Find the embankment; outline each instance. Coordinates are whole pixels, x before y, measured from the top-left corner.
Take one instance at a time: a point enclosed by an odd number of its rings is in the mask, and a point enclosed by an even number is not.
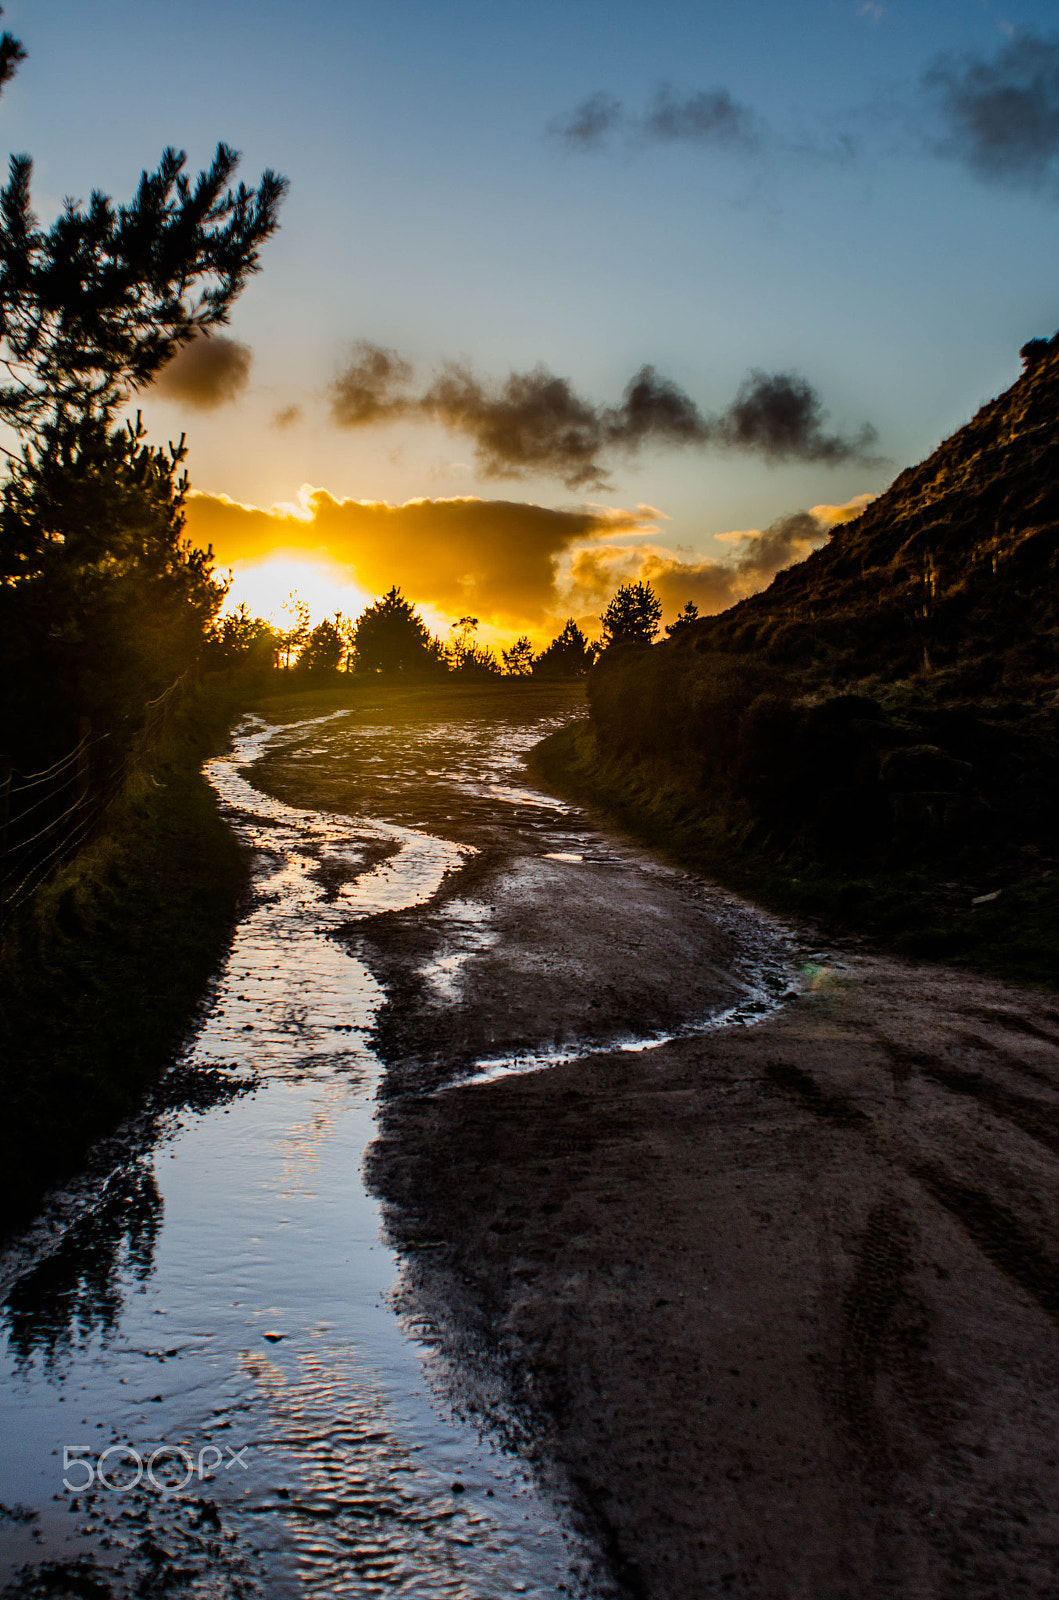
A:
[[[1046,845],[1027,853],[1012,840],[992,851],[962,850],[956,857],[909,852],[905,859],[872,851],[827,859],[765,825],[747,809],[726,806],[716,792],[704,791],[673,763],[603,753],[592,721],[574,722],[543,741],[531,754],[529,766],[539,781],[567,798],[598,809],[619,826],[679,864],[707,876],[775,911],[814,923],[830,937],[863,941],[910,956],[968,966],[1013,981],[1053,988],[1059,977],[1059,864]]]
[[[74,1172],[90,1145],[143,1104],[147,1090],[185,1035],[228,940],[246,873],[236,845],[201,769],[204,759],[223,739],[240,697],[216,689],[187,695],[145,759],[135,764],[92,841],[14,916],[4,931],[0,957],[4,994],[0,1023],[0,1090],[5,1108],[0,1133],[0,1231],[31,1215],[45,1188]]]

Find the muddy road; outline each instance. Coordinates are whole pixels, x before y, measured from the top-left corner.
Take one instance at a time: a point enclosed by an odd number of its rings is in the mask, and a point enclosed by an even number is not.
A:
[[[575,1488],[625,1594],[647,1600],[730,1594],[752,1600],[885,1600],[1059,1596],[1059,999],[861,953],[811,963],[804,992],[758,1025],[681,1038],[639,1055],[600,1055],[531,1075],[388,1105],[370,1163],[395,1236],[407,1245],[406,1303],[429,1310],[450,1364],[485,1413],[499,1392],[527,1418],[527,1450]]]
[[[657,863],[526,783],[522,754],[573,710],[575,694],[530,689],[385,697],[337,711],[310,704],[247,720],[209,773],[251,859],[253,892],[199,1029],[159,1093],[160,1111],[121,1130],[0,1261],[4,1344],[0,1370],[0,1591],[5,1595],[415,1596],[419,1600],[506,1600],[507,1595],[609,1597],[618,1592],[606,1558],[561,1474],[546,1479],[518,1455],[515,1417],[462,1415],[439,1324],[419,1307],[393,1298],[401,1270],[362,1170],[384,1106],[449,1085],[601,1050],[637,1050],[660,1038],[766,1012],[790,985],[792,941],[779,925]]]
[[[6,1594],[433,1597],[497,1600],[513,1594],[666,1600],[716,1594],[815,1600],[1059,1594],[1059,998],[826,947],[651,856],[533,785],[522,762],[532,744],[579,709],[576,691],[527,687],[366,695],[350,707],[292,703],[247,722],[210,774],[253,862],[254,891],[199,1032],[174,1070],[173,1114],[99,1158],[0,1264],[2,1306],[0,1545]]]

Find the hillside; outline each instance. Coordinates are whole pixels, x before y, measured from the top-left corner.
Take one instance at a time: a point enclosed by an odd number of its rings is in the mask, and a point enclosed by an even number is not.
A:
[[[812,679],[833,683],[870,675],[891,678],[958,668],[960,684],[977,693],[1024,693],[1031,684],[1054,686],[1059,628],[1056,587],[1059,525],[1059,337],[1026,347],[1027,370],[1011,389],[989,404],[923,463],[908,469],[855,520],[838,528],[827,546],[778,576],[768,589],[719,616],[698,624],[694,648],[762,651],[771,662],[800,667]]]
[[[542,769],[558,785],[611,802],[631,825],[720,876],[745,883],[747,873],[783,904],[797,900],[873,927],[889,921],[910,948],[929,925],[934,949],[960,946],[945,930],[986,894],[1045,883],[1059,860],[1056,796],[1059,779],[1059,335],[1026,347],[1024,375],[922,463],[901,473],[891,487],[808,559],[778,575],[768,589],[648,650],[611,650],[590,677],[591,728],[544,752]]]

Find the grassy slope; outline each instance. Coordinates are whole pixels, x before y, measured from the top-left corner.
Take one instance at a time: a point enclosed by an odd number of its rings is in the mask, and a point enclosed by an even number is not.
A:
[[[40,892],[5,934],[2,952],[4,1004],[0,1020],[0,1092],[6,1112],[0,1130],[0,1227],[11,1226],[32,1212],[44,1189],[74,1171],[90,1144],[140,1105],[149,1086],[186,1033],[228,940],[245,875],[236,841],[220,816],[213,793],[201,772],[202,760],[223,737],[235,705],[218,695],[200,696],[181,712],[146,768],[129,781],[97,839]]]

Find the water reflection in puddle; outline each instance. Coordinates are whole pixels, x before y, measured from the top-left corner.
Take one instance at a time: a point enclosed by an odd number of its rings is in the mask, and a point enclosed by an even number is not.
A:
[[[6,1341],[0,1420],[6,1447],[0,1491],[0,1543],[7,1577],[29,1564],[8,1593],[458,1597],[610,1593],[593,1560],[517,1465],[433,1408],[422,1373],[429,1327],[410,1342],[388,1306],[396,1259],[381,1239],[378,1207],[360,1180],[379,1068],[367,1041],[383,993],[368,968],[328,935],[353,920],[422,903],[469,854],[466,847],[410,827],[296,809],[255,790],[246,773],[266,750],[320,736],[320,720],[291,730],[250,722],[210,774],[254,859],[255,895],[187,1063],[234,1074],[256,1087],[175,1128],[165,1142],[108,1179],[105,1195],[16,1281],[3,1308]],[[469,781],[494,786],[510,776],[509,751],[494,748],[489,765]],[[442,990],[456,982],[456,951],[433,977]],[[471,931],[483,920],[472,900],[455,910]],[[95,1474],[103,1454],[108,1487],[75,1488]],[[183,1462],[192,1476],[181,1493],[166,1489]],[[155,1473],[131,1482],[157,1449]]]

